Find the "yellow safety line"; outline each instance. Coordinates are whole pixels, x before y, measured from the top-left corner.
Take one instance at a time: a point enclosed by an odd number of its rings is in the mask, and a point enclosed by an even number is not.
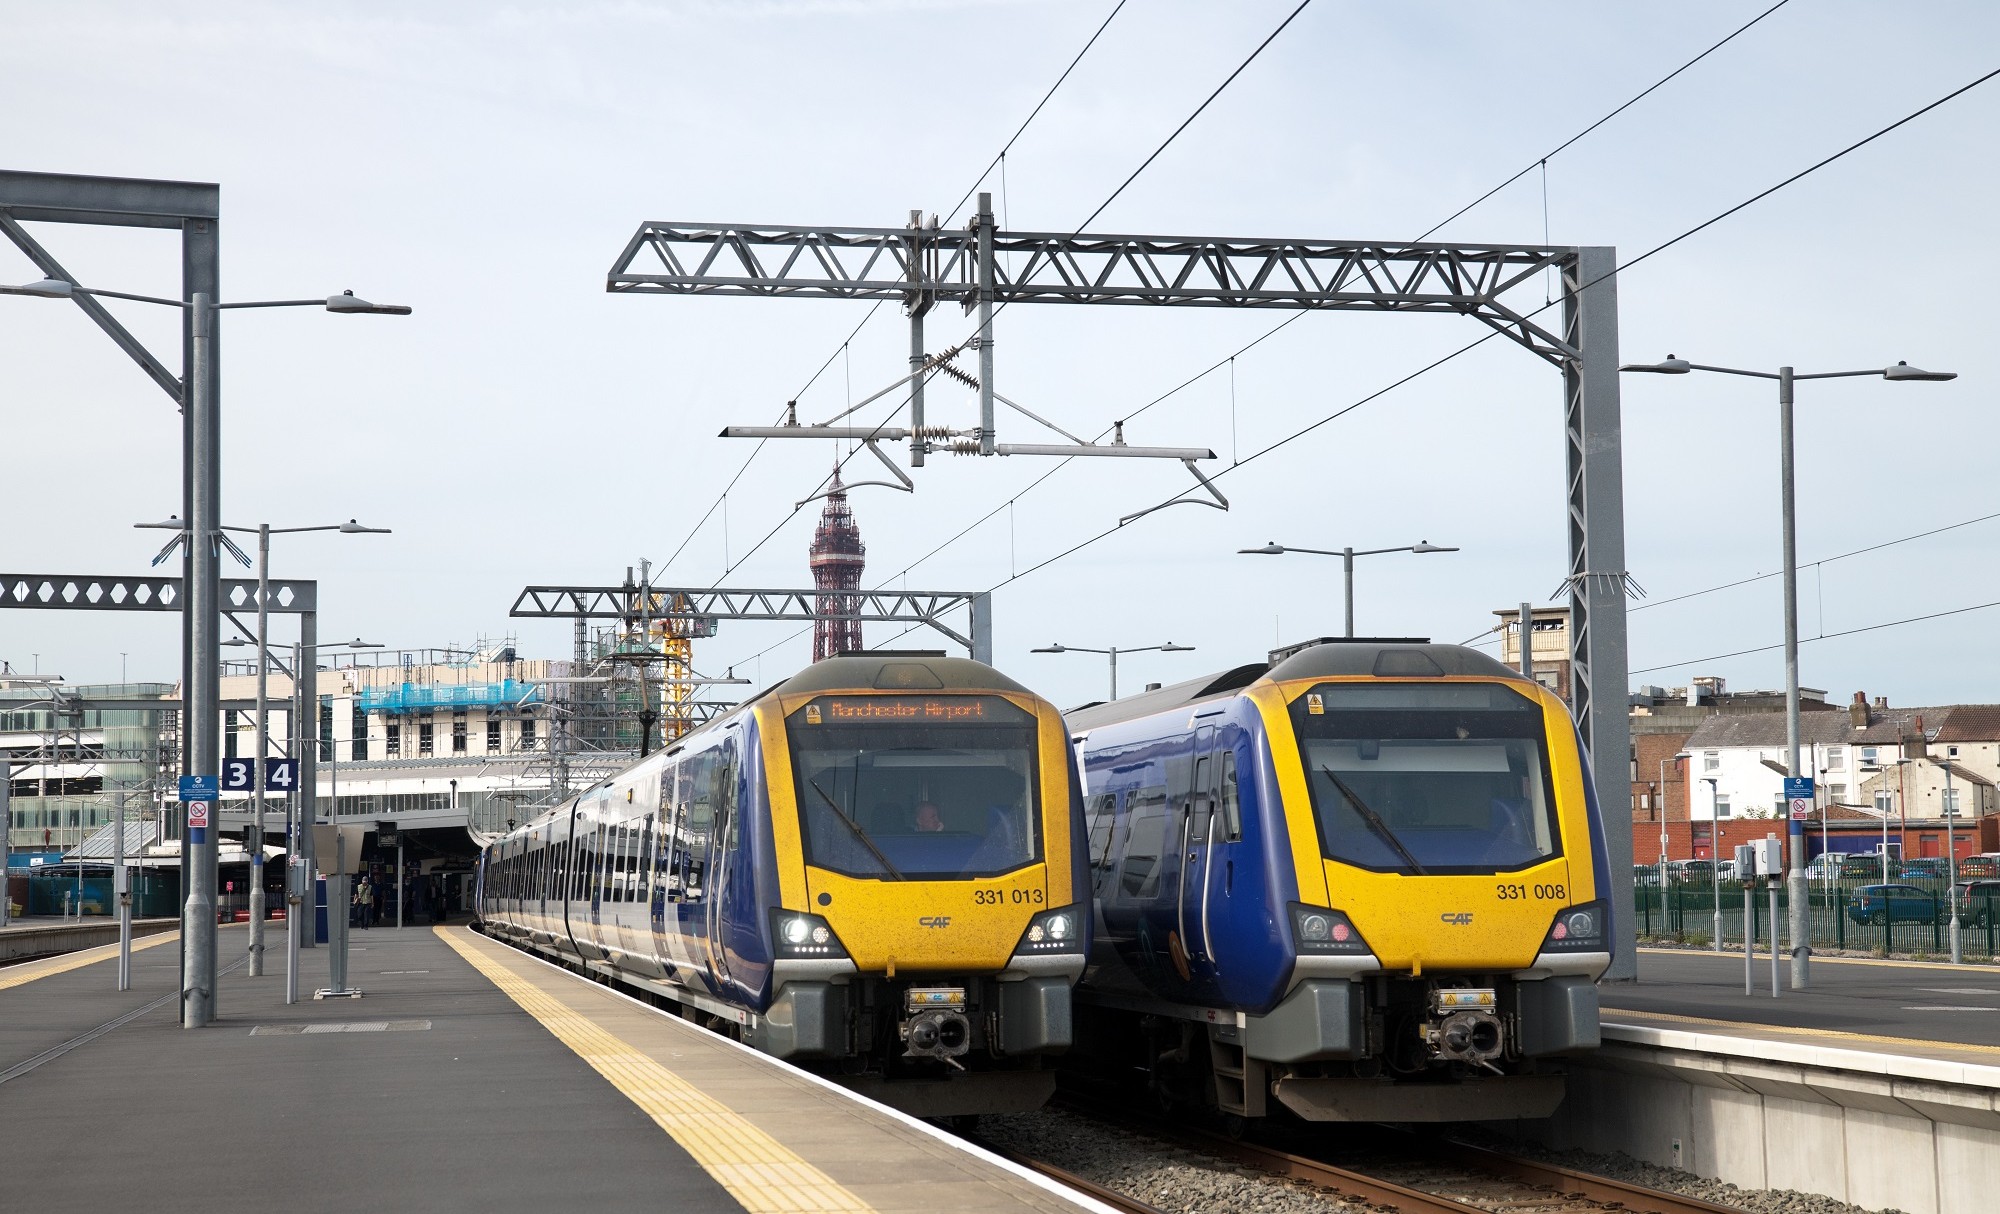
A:
[[[1942,1051],[2000,1054],[2000,1046],[1937,1042],[1918,1038],[1856,1033],[1836,1030],[1776,1025],[1753,1022],[1733,1021],[1639,1010],[1607,1007],[1601,1012],[1605,1016],[1629,1016],[1739,1030],[1758,1030],[1769,1033],[1797,1035],[1846,1041],[1925,1047]]]
[[[435,927],[435,933],[657,1123],[751,1214],[822,1211],[871,1212],[871,1206],[742,1116],[542,990],[508,966],[461,939],[466,930]]]
[[[1884,958],[1861,958],[1828,956],[1814,952],[1812,959],[1813,964],[1868,966],[1973,972],[1991,975],[2000,972],[2000,965],[1992,964],[1960,963],[1905,960]],[[1690,955],[1741,959],[1741,948],[1718,953],[1710,949],[1686,949],[1639,947],[1638,952],[1669,956],[1681,956]],[[1759,956],[1768,958],[1768,951],[1760,951]]]
[[[68,954],[0,969],[0,990],[5,990],[42,978],[70,971],[116,956],[118,944],[115,942]],[[179,938],[179,931],[170,931],[139,938],[132,942],[131,951],[135,953]]]

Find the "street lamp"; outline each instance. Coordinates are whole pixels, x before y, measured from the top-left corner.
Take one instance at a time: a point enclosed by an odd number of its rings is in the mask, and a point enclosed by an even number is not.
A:
[[[348,292],[317,299],[218,302],[207,292],[194,292],[186,301],[86,287],[64,279],[47,277],[21,286],[0,286],[0,293],[58,300],[80,295],[108,297],[183,309],[189,314],[186,371],[179,386],[188,446],[183,469],[183,494],[192,518],[186,531],[198,541],[187,545],[183,583],[187,684],[183,698],[188,727],[183,772],[214,777],[219,767],[218,702],[220,604],[216,546],[210,537],[220,537],[219,444],[214,347],[217,311],[230,309],[311,306],[342,314],[410,315],[408,306],[377,304]],[[204,827],[188,831],[182,847],[187,892],[182,914],[181,1024],[185,1028],[200,1028],[214,1019],[217,984],[216,898],[218,842]]]
[[[263,970],[265,894],[263,880],[265,825],[265,762],[269,753],[268,730],[267,679],[270,660],[268,637],[268,567],[271,535],[335,530],[343,534],[389,534],[391,529],[366,527],[351,519],[339,524],[275,528],[266,523],[253,527],[218,524],[217,532],[255,533],[258,537],[256,646],[257,650],[256,703],[256,757],[253,767],[253,788],[249,886],[249,976],[262,976]],[[177,516],[161,522],[134,524],[138,529],[176,529],[179,533],[153,561],[156,565],[178,545],[188,541],[189,530]],[[287,833],[288,864],[297,836]],[[294,668],[294,682],[307,674]],[[316,686],[309,686],[307,694],[317,695]],[[333,310],[332,299],[326,305]]]
[[[1681,762],[1692,758],[1692,752],[1682,751],[1669,758],[1662,758],[1659,762],[1659,778],[1656,784],[1658,808],[1660,816],[1659,843],[1659,882],[1661,891],[1662,913],[1663,923],[1667,915],[1667,886],[1669,854],[1669,837],[1665,787],[1664,768],[1667,762],[1673,762],[1677,767]],[[1692,816],[1690,807],[1690,828],[1692,840]]]
[[[1946,892],[1950,913],[1949,925],[1951,958],[1954,964],[1962,963],[1962,955],[1955,858],[1955,818],[1957,814],[1956,795],[1952,780],[1953,772],[1949,760],[1933,760],[1944,771],[1946,784],[1942,809],[1947,831],[1947,883]]]
[[[1788,777],[1801,778],[1800,701],[1798,666],[1798,607],[1795,506],[1793,388],[1796,380],[1875,376],[1891,381],[1944,381],[1956,378],[1956,373],[1927,371],[1901,362],[1884,368],[1799,374],[1790,366],[1781,366],[1775,373],[1692,363],[1670,354],[1666,360],[1655,364],[1629,364],[1619,368],[1625,372],[1682,375],[1694,370],[1776,380],[1779,388],[1784,612]],[[1788,814],[1790,930],[1793,941],[1791,976],[1793,990],[1810,986],[1810,919],[1804,861],[1804,818]]]
[[[1161,645],[1125,648],[1114,647],[1100,648],[1065,646],[1059,643],[1033,649],[1033,653],[1061,653],[1076,652],[1106,654],[1109,658],[1109,699],[1114,701],[1118,698],[1117,687],[1117,663],[1119,654],[1154,651],[1163,652],[1187,652],[1195,650],[1194,646],[1183,646],[1170,642]]]
[[[1881,856],[1882,880],[1885,885],[1892,880],[1889,866],[1890,862],[1889,839],[1889,814],[1885,809],[1882,814],[1882,836],[1880,848]],[[1902,781],[1901,768],[1916,761],[1909,758],[1900,758],[1862,767],[1861,771],[1865,774],[1879,774],[1891,767],[1898,768],[1899,794],[1897,798],[1899,805],[1902,800],[1900,786]],[[1886,781],[1879,792],[1887,794]]]
[[[1709,785],[1711,793],[1710,837],[1711,841],[1711,874],[1713,903],[1712,922],[1712,950],[1718,952],[1722,951],[1722,918],[1720,910],[1719,871],[1721,844],[1720,820],[1718,811],[1719,797],[1719,779],[1712,777],[1703,777],[1701,781]]]
[[[1239,549],[1239,554],[1279,555],[1289,552],[1343,557],[1345,580],[1345,637],[1354,637],[1354,557],[1401,552],[1422,554],[1460,551],[1457,547],[1437,546],[1421,541],[1414,545],[1363,550],[1358,550],[1348,547],[1338,550],[1324,550],[1280,545],[1272,541],[1258,548]]]

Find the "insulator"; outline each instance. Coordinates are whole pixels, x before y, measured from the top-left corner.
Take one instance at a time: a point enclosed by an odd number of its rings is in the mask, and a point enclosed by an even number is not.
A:
[[[948,448],[952,454],[963,455],[980,455],[980,441],[976,438],[956,438],[949,441]]]
[[[938,369],[943,373],[973,390],[978,390],[980,385],[976,377],[950,364],[939,364]]]
[[[934,440],[950,440],[953,436],[953,432],[950,427],[938,425],[917,426],[912,432],[913,437]]]

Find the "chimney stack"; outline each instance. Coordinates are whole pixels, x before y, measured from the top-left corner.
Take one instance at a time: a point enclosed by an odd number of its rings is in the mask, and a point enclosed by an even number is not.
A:
[[[1851,726],[1855,728],[1866,728],[1870,723],[1870,713],[1866,693],[1857,691],[1849,708]]]

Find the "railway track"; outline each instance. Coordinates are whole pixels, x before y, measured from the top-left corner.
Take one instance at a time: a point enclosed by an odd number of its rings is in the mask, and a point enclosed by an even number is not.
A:
[[[1366,1157],[1337,1163],[1312,1156],[1170,1124],[1065,1095],[1059,1100],[1068,1113],[1206,1160],[1226,1164],[1237,1176],[1249,1172],[1282,1178],[1324,1199],[1356,1206],[1415,1214],[1576,1214],[1612,1210],[1634,1214],[1742,1214],[1733,1208],[1529,1159],[1383,1127],[1351,1127],[1365,1138],[1365,1144],[1341,1146],[1342,1155]],[[1159,1213],[1156,1208],[1026,1153],[981,1141],[982,1146],[1132,1214]],[[1321,1136],[1331,1127],[1314,1127]]]

